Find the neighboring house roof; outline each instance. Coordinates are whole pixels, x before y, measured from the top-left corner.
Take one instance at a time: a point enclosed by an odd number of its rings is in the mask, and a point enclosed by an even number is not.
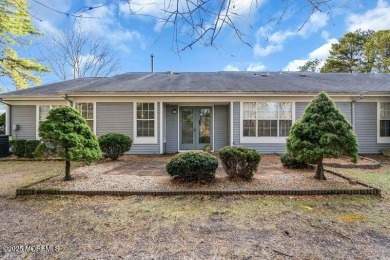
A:
[[[218,93],[243,93],[247,92],[262,93],[317,93],[321,91],[325,91],[331,93],[376,94],[383,93],[390,94],[390,74],[336,73],[284,72],[263,73],[255,72],[188,72],[170,73],[127,73],[105,78],[84,78],[55,83],[23,90],[6,93],[0,96],[0,97],[21,96],[44,96],[87,93],[98,95],[104,93]]]

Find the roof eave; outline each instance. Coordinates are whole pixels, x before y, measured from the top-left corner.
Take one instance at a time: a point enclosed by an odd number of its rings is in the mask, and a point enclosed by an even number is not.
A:
[[[27,101],[25,100],[32,101],[36,101],[55,100],[64,100],[64,95],[21,95],[8,95],[4,94],[6,95],[0,95],[0,99],[6,101]]]

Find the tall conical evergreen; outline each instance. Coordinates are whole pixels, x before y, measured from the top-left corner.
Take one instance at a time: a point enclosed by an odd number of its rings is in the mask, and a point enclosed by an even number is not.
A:
[[[313,99],[306,109],[301,119],[295,122],[291,129],[287,142],[288,153],[297,160],[317,164],[317,168],[315,178],[325,180],[323,165],[323,158],[328,157],[336,158],[339,157],[350,157],[356,163],[357,159],[358,145],[356,136],[350,123],[346,120],[344,116],[336,107],[334,103],[325,92],[321,92]]]

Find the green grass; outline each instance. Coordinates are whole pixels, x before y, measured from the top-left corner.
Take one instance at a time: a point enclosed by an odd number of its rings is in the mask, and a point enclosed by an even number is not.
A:
[[[64,174],[65,166],[65,162],[56,162],[52,161],[48,162],[42,161],[0,161],[0,195],[11,196],[15,194],[15,189],[28,186],[45,179],[59,175]],[[71,164],[73,168],[78,167],[82,164],[80,162],[76,162]]]
[[[373,170],[359,169],[348,169],[332,168],[332,170],[345,175],[354,179],[360,180],[364,182],[365,183],[370,184],[376,187],[381,189],[383,194],[386,196],[390,196],[390,166],[388,165],[384,165],[386,166],[382,166],[382,168]]]
[[[118,197],[56,196],[25,196],[5,202],[10,205],[0,212],[0,230],[7,230],[13,222],[18,223],[10,232],[5,232],[3,240],[8,244],[14,243],[21,244],[29,243],[38,237],[42,243],[60,245],[61,250],[56,258],[78,258],[72,252],[80,250],[97,251],[102,250],[125,255],[129,252],[142,252],[146,255],[158,252],[169,258],[167,251],[189,258],[184,252],[198,252],[203,246],[207,248],[199,258],[207,259],[213,256],[209,251],[217,247],[220,253],[220,258],[232,258],[231,250],[242,258],[262,250],[266,252],[269,258],[275,257],[271,248],[295,255],[297,259],[320,259],[324,256],[333,259],[348,258],[344,252],[363,251],[362,255],[353,255],[369,258],[372,248],[377,249],[388,241],[383,238],[390,236],[390,220],[388,216],[390,209],[390,166],[386,165],[379,170],[333,169],[335,171],[379,187],[388,195],[382,198],[374,196],[349,195],[329,196],[185,196],[165,197],[141,196]],[[52,175],[64,174],[64,162],[0,162],[0,189],[13,189]],[[15,230],[24,236],[15,237]],[[285,235],[286,230],[291,233],[291,237]],[[321,246],[315,244],[325,240]],[[379,256],[385,256],[387,252],[382,252]],[[133,244],[138,238],[142,241]],[[7,177],[8,183],[3,182]]]

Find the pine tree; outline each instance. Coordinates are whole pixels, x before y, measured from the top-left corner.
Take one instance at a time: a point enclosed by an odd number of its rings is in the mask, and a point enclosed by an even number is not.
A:
[[[32,36],[36,36],[40,34],[31,23],[30,16],[27,10],[27,5],[26,0],[1,0],[0,5],[0,76],[7,76],[12,80],[17,89],[23,89],[28,87],[28,83],[40,84],[41,79],[33,73],[40,72],[48,72],[49,68],[38,63],[33,59],[28,59],[19,57],[16,51],[10,46],[19,46],[28,43],[25,37]]]
[[[65,181],[71,180],[70,169],[70,161],[86,161],[89,163],[99,159],[101,156],[98,140],[86,122],[82,117],[78,111],[68,106],[62,107],[50,110],[46,120],[39,126],[39,133],[42,142],[37,149],[36,155],[40,156],[46,152],[58,155],[66,160],[65,173]]]
[[[367,58],[368,62],[368,69],[370,72],[383,73],[390,73],[390,30],[381,30],[374,33],[367,41],[364,46],[364,53]]]
[[[291,156],[299,161],[317,164],[317,168],[315,178],[325,180],[323,164],[323,159],[326,157],[336,158],[341,157],[350,157],[355,164],[357,160],[358,145],[356,136],[353,131],[351,124],[346,120],[344,116],[336,107],[334,103],[325,92],[321,92],[313,99],[306,109],[301,119],[295,122],[291,129],[290,133],[287,139],[287,151]]]
[[[366,66],[367,61],[365,59],[363,53],[363,47],[367,40],[374,32],[370,30],[366,31],[358,30],[354,32],[349,32],[345,34],[342,38],[340,38],[338,43],[332,44],[332,47],[330,51],[330,55],[325,62],[324,66],[321,68],[321,72],[326,73],[339,72],[343,73],[362,72],[368,72]]]

